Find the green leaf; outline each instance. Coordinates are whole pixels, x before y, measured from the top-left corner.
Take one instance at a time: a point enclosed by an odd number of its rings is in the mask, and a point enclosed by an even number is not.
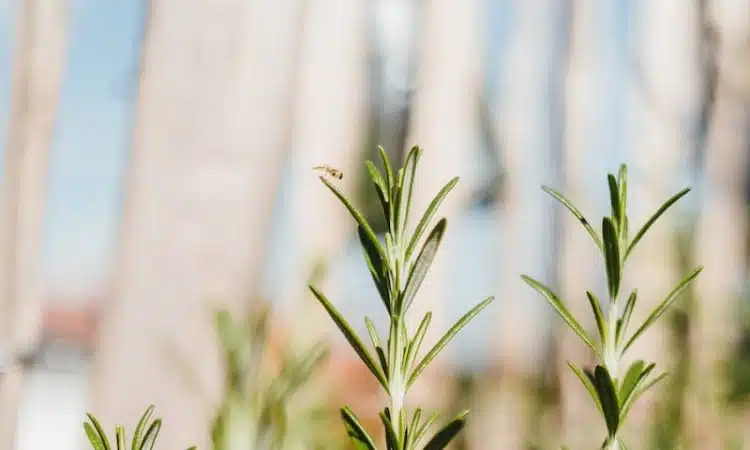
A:
[[[599,411],[602,412],[602,408],[600,400],[595,387],[592,381],[593,376],[591,378],[582,370],[569,361],[566,362],[570,368],[579,379],[582,383],[595,403]]]
[[[309,286],[309,288],[329,314],[332,319],[341,331],[344,336],[363,362],[373,374],[388,393],[387,382],[384,375],[371,355],[352,328],[339,312],[324,295],[323,293],[313,286]]]
[[[394,185],[394,180],[392,168],[390,161],[387,154],[382,146],[378,146],[379,155],[383,164],[386,175],[387,189],[388,187],[389,193],[393,189]]]
[[[468,410],[459,415],[446,425],[439,431],[433,437],[425,446],[423,450],[444,450],[448,445],[464,427],[466,422],[466,417],[468,414]]]
[[[125,437],[125,432],[123,427],[119,425],[117,425],[115,431],[117,450],[126,450]]]
[[[90,421],[93,425],[100,439],[102,445],[105,450],[111,450],[111,447],[109,441],[105,432],[101,425],[97,419],[94,415],[90,413],[86,413],[86,414]]]
[[[678,297],[681,292],[688,286],[690,282],[694,280],[703,269],[703,267],[699,267],[681,281],[678,284],[669,294],[661,304],[656,307],[629,340],[623,349],[623,353],[632,345],[639,336],[661,316]]]
[[[609,294],[612,300],[617,299],[621,278],[621,261],[620,257],[617,233],[615,225],[610,218],[606,217],[603,220],[604,255],[605,257]]]
[[[411,369],[416,356],[420,349],[425,335],[431,321],[432,314],[431,312],[427,312],[420,323],[414,337],[408,345],[406,356],[404,359],[403,373],[406,373],[408,369]]]
[[[682,197],[692,190],[690,188],[686,188],[676,194],[664,203],[639,230],[634,237],[627,250],[623,259],[625,260],[629,255],[648,230],[663,213]]]
[[[397,450],[400,446],[398,445],[399,441],[398,437],[397,432],[390,418],[390,414],[386,415],[386,412],[380,412],[379,415],[382,423],[383,423],[386,433],[387,448]],[[388,411],[388,408],[385,409]]]
[[[399,314],[403,315],[407,312],[433,261],[445,231],[447,225],[447,221],[444,217],[436,225],[430,233],[417,258],[409,274],[399,307],[397,309]]]
[[[307,382],[311,379],[314,373],[327,359],[329,355],[328,348],[322,343],[317,343],[301,356],[303,357],[297,359],[286,361],[281,372],[273,381],[269,389],[269,395],[275,396],[279,401],[283,401],[292,395]]]
[[[388,277],[383,260],[377,249],[372,245],[372,241],[367,237],[366,233],[362,227],[358,225],[358,234],[363,250],[363,254],[374,283],[377,289],[382,302],[389,313],[391,312],[390,295],[388,285]]]
[[[348,406],[341,409],[341,414],[348,436],[357,450],[377,450],[375,444],[350,408]]]
[[[623,404],[628,400],[636,385],[640,381],[645,363],[641,360],[636,360],[628,369],[624,378],[623,379],[619,389],[618,397],[620,408],[622,408]]]
[[[620,203],[621,199],[618,184],[613,174],[608,174],[608,182],[610,195],[611,213],[618,230],[620,229],[621,225],[621,219],[622,207]]]
[[[597,327],[602,343],[602,347],[606,347],[607,335],[607,325],[603,315],[599,301],[596,297],[591,291],[587,291],[586,294],[595,317]]]
[[[597,365],[593,376],[594,380],[594,384],[599,397],[608,431],[610,436],[615,436],[619,427],[619,406],[615,387],[611,377],[607,369],[600,365]]]
[[[153,450],[153,447],[162,425],[161,419],[155,419],[147,430],[144,436],[139,450]]]
[[[651,363],[643,369],[643,364],[639,367],[635,369],[631,366],[634,371],[634,375],[630,375],[635,379],[629,381],[633,384],[630,386],[626,386],[623,382],[623,388],[621,388],[621,394],[623,398],[620,399],[620,418],[621,422],[625,420],[629,411],[634,403],[640,395],[642,386],[645,382],[645,380],[655,367],[655,364]],[[628,389],[625,392],[624,389]]]
[[[154,405],[149,405],[142,415],[139,421],[136,426],[133,436],[131,447],[132,450],[139,450],[141,444],[142,434],[154,410]]]
[[[625,305],[621,318],[617,320],[616,335],[616,339],[618,346],[626,332],[633,311],[636,303],[637,297],[637,289],[634,289],[628,299]]]
[[[365,164],[370,175],[372,181],[376,188],[383,211],[387,215],[389,212],[389,207],[390,199],[389,190],[385,180],[380,172],[372,161],[366,161]]]
[[[416,168],[422,152],[418,146],[414,146],[409,153],[404,164],[404,175],[401,190],[402,194],[400,200],[397,230],[400,236],[405,237],[405,229],[409,213],[409,208],[411,204]]]
[[[94,449],[95,450],[105,450],[106,447],[100,436],[91,424],[87,422],[83,422],[83,426],[88,439]]]
[[[404,444],[404,448],[407,450],[415,449],[416,447],[414,440],[419,424],[422,412],[422,408],[416,408],[413,414],[412,419],[408,427],[405,435]]]
[[[407,388],[411,386],[417,378],[427,366],[452,339],[465,325],[494,300],[494,297],[489,297],[478,304],[458,320],[423,358],[415,368],[407,384]]]
[[[621,220],[620,235],[626,239],[627,239],[627,216],[626,212],[627,206],[627,167],[625,164],[621,164],[619,170],[617,184],[620,195],[620,199],[619,203],[620,207],[620,214],[619,216]]]
[[[447,195],[455,186],[459,182],[459,177],[455,177],[442,188],[428,206],[416,227],[405,253],[405,260],[410,261],[411,256],[418,243],[441,203]]]
[[[585,228],[600,250],[605,251],[601,240],[596,232],[577,207],[561,193],[547,186],[543,186],[542,189],[554,198],[569,210],[579,221]]]
[[[520,277],[530,286],[543,296],[558,314],[595,354],[601,354],[586,332],[576,319],[572,316],[567,308],[561,300],[546,286],[534,279],[526,275]]]
[[[375,248],[386,265],[388,265],[384,250],[372,228],[357,208],[353,206],[351,202],[345,197],[343,193],[326,178],[321,175],[320,179],[336,196],[340,200],[363,229],[364,233],[371,245]]]
[[[433,413],[423,425],[416,431],[414,440],[413,441],[413,447],[416,448],[424,437],[426,433],[433,425],[437,418],[437,414]]]

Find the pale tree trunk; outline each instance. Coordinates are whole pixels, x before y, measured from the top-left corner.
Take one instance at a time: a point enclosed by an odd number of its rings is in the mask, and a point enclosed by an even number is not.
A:
[[[441,205],[436,216],[425,233],[425,238],[440,218],[446,217],[448,225],[439,250],[407,316],[410,333],[414,332],[427,311],[433,311],[432,321],[423,344],[428,350],[452,323],[446,316],[445,301],[460,302],[466,310],[483,299],[448,298],[445,291],[452,281],[450,249],[456,236],[455,225],[460,214],[467,209],[472,186],[471,179],[471,162],[475,156],[478,144],[476,123],[481,79],[480,11],[478,0],[440,0],[426,3],[420,7],[422,33],[419,39],[419,58],[412,117],[405,152],[415,145],[423,149],[416,177],[407,230],[413,231],[431,200],[449,180],[458,175],[462,179]],[[414,386],[411,401],[440,408],[449,402],[445,395],[435,395],[439,374],[449,354],[459,350],[449,347],[426,371],[422,381]]]
[[[0,342],[11,359],[0,381],[0,448],[14,449],[18,409],[24,386],[24,366],[15,356],[36,344],[40,336],[42,293],[40,250],[49,150],[52,141],[55,117],[58,109],[66,46],[67,4],[62,0],[27,0],[19,3],[19,15],[12,84],[9,132],[5,155],[4,177],[2,189],[1,244],[0,288],[2,297],[0,304]]]
[[[498,124],[503,145],[501,157],[505,171],[503,201],[499,212],[502,240],[498,293],[500,300],[496,335],[502,372],[498,387],[498,419],[488,439],[496,448],[522,448],[528,440],[537,438],[526,434],[531,426],[534,400],[526,387],[529,379],[541,374],[550,345],[552,313],[543,299],[518,277],[527,274],[556,289],[558,273],[557,260],[557,207],[544,196],[541,185],[557,185],[561,131],[561,85],[567,73],[569,2],[539,1],[516,2],[517,17],[512,31],[502,97],[503,104]]]
[[[184,448],[191,444],[210,449],[210,423],[223,377],[212,322],[212,308],[220,305],[239,312],[257,295],[287,126],[291,98],[299,2],[224,0],[208,2],[193,0],[153,0],[150,5],[142,62],[134,142],[127,179],[127,191],[114,297],[104,308],[96,356],[92,370],[92,409],[109,427],[113,422],[132,424],[148,404],[154,403],[164,422],[158,445],[165,448]],[[192,386],[168,352],[176,352],[192,369],[202,386]]]
[[[295,256],[283,273],[284,282],[277,300],[283,309],[305,322],[300,334],[306,340],[324,330],[338,333],[323,309],[314,299],[307,286],[319,263],[328,269],[332,261],[340,256],[345,245],[353,236],[356,223],[344,206],[320,180],[320,176],[326,177],[351,199],[363,169],[360,159],[367,118],[366,67],[365,3],[361,0],[325,0],[309,4],[303,30],[303,45],[297,85],[288,172],[290,177],[289,192],[282,200],[286,216],[283,228]],[[343,178],[339,180],[311,169],[321,165],[328,165],[343,172]],[[328,289],[328,277],[324,276],[317,284],[337,305],[341,299],[336,291]]]
[[[748,122],[748,111],[750,103],[750,58],[748,54],[748,40],[750,36],[750,7],[746,2],[710,1],[709,17],[718,32],[720,47],[717,55],[718,71],[714,111],[711,119],[704,162],[704,181],[695,240],[695,260],[706,268],[696,282],[696,300],[690,344],[693,361],[691,377],[693,384],[690,393],[686,426],[695,448],[710,450],[727,448],[727,443],[721,440],[721,435],[732,427],[744,435],[746,447],[750,439],[746,430],[747,416],[739,419],[743,426],[724,415],[722,397],[726,389],[726,379],[721,369],[732,356],[731,352],[738,336],[738,304],[746,277],[745,258],[747,234],[747,215],[743,192],[747,176],[749,139]]]
[[[631,239],[649,217],[669,198],[685,186],[691,163],[691,126],[699,110],[701,93],[700,34],[697,3],[674,0],[656,2],[644,0],[637,3],[636,21],[640,30],[637,40],[636,64],[637,94],[633,97],[631,110],[634,129],[628,176],[629,234]],[[621,297],[626,298],[634,287],[638,289],[638,301],[631,320],[631,334],[666,296],[684,274],[678,272],[677,232],[684,219],[685,206],[694,199],[687,197],[668,210],[648,232],[628,259]],[[633,360],[640,359],[657,364],[656,374],[670,370],[677,361],[670,349],[676,344],[670,341],[669,316],[665,315],[632,345],[620,367],[622,373]],[[645,445],[649,423],[655,418],[653,409],[664,382],[641,398],[628,417],[630,446],[639,448]]]

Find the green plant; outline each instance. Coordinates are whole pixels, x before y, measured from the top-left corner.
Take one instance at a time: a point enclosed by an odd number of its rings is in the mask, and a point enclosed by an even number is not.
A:
[[[94,450],[126,450],[129,446],[131,450],[152,450],[156,439],[161,428],[161,419],[157,418],[153,422],[149,422],[154,409],[153,405],[149,406],[141,417],[137,424],[130,446],[126,445],[126,438],[123,426],[117,425],[115,429],[115,447],[112,447],[106,433],[97,418],[92,413],[87,413],[88,420],[83,423],[84,430]],[[188,448],[188,450],[196,450],[195,446]]]
[[[423,447],[421,443],[436,419],[435,414],[422,423],[422,410],[417,407],[409,419],[405,404],[408,390],[428,365],[449,342],[469,321],[492,301],[494,297],[489,297],[466,313],[421,359],[417,359],[422,342],[431,320],[431,313],[427,312],[412,335],[406,323],[406,315],[433,260],[446,228],[446,219],[442,217],[432,229],[417,252],[422,237],[444,198],[458,182],[458,178],[451,179],[439,192],[428,206],[410,237],[406,232],[417,165],[423,150],[413,147],[408,155],[403,166],[394,177],[389,159],[383,149],[379,149],[385,172],[385,177],[370,160],[366,165],[374,185],[387,226],[384,245],[378,239],[371,226],[344,194],[325,177],[320,179],[345,206],[357,222],[358,234],[364,257],[390,322],[387,341],[383,344],[371,319],[365,316],[365,321],[376,357],[365,345],[335,307],[320,290],[310,285],[311,291],[328,313],[359,357],[390,397],[390,404],[379,414],[385,430],[388,450],[444,449],[464,426],[467,412],[460,414],[441,429]],[[376,450],[374,442],[351,409],[346,407],[340,410],[347,433],[358,450]]]
[[[243,321],[233,319],[228,311],[220,310],[215,313],[215,325],[224,358],[225,374],[226,378],[223,399],[213,423],[212,432],[214,450],[261,449],[283,450],[298,447],[303,442],[303,448],[316,448],[325,434],[315,432],[316,410],[289,412],[291,399],[300,388],[307,383],[326,360],[328,351],[320,342],[298,356],[282,350],[280,370],[276,371],[265,370],[264,359],[268,346],[268,336],[269,308],[263,308],[257,313],[253,312]]]
[[[608,286],[608,299],[606,311],[602,310],[600,302],[592,291],[587,291],[586,295],[594,315],[599,337],[597,343],[571,314],[561,299],[545,285],[525,274],[521,278],[543,296],[563,320],[594,353],[601,362],[593,370],[583,369],[569,362],[570,367],[584,385],[604,418],[608,434],[601,447],[608,450],[616,450],[625,448],[619,433],[634,402],[645,392],[664,377],[666,373],[648,379],[656,364],[637,360],[629,367],[621,378],[621,360],[624,354],[641,335],[665,312],[678,296],[701,271],[702,267],[695,269],[677,284],[662,302],[650,313],[642,324],[628,338],[628,327],[637,299],[637,290],[633,290],[627,298],[620,297],[621,280],[627,259],[648,230],[667,209],[689,192],[689,188],[684,189],[665,202],[645,223],[631,240],[628,233],[629,223],[627,213],[627,167],[621,164],[618,177],[608,173],[608,180],[611,208],[611,216],[603,218],[601,237],[572,202],[558,192],[545,186],[543,190],[561,203],[580,221],[602,253]]]

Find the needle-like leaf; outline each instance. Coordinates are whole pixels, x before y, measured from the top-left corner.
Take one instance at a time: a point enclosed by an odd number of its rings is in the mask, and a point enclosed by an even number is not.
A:
[[[399,314],[403,316],[408,310],[432,263],[438,249],[447,225],[447,221],[444,217],[436,225],[430,233],[411,270],[399,305],[397,309]]]
[[[678,284],[669,294],[651,313],[629,340],[623,349],[623,353],[634,343],[636,339],[652,325],[669,307],[678,297],[681,292],[696,278],[703,269],[701,266],[683,279]]]
[[[455,336],[473,318],[493,301],[495,297],[489,297],[478,304],[458,320],[423,358],[416,367],[412,373],[407,384],[407,387],[411,386],[420,374],[439,353]]]
[[[455,186],[458,182],[459,178],[455,177],[444,186],[435,197],[428,206],[416,227],[405,253],[405,260],[410,261],[413,252],[427,227],[437,211],[438,208],[447,195]]]
[[[621,197],[617,180],[612,174],[608,174],[608,181],[610,196],[611,211],[613,220],[619,231],[621,227],[622,212]]]
[[[601,403],[602,409],[607,427],[610,436],[615,436],[618,430],[620,421],[619,406],[615,387],[612,379],[607,369],[600,365],[595,368],[593,377],[595,386]]]
[[[466,417],[468,414],[468,410],[460,414],[436,433],[433,437],[425,446],[423,450],[444,450],[448,445],[464,427],[466,422]]]
[[[349,343],[363,362],[373,374],[387,392],[388,388],[387,382],[385,376],[372,356],[352,328],[339,312],[332,304],[323,293],[313,286],[309,286],[310,289],[329,314]]]
[[[526,275],[522,275],[522,279],[544,297],[557,313],[596,355],[601,354],[588,334],[579,323],[572,315],[564,304],[548,287],[534,279]]]
[[[149,405],[142,415],[136,426],[133,437],[131,448],[133,450],[139,450],[142,440],[142,434],[154,410],[154,405]]]
[[[162,425],[161,419],[156,419],[147,430],[144,436],[139,450],[152,450]]]
[[[400,236],[405,236],[405,228],[408,220],[409,210],[411,203],[417,164],[421,156],[421,150],[418,146],[414,146],[408,154],[404,167],[404,175],[402,183],[400,202],[399,208],[400,212],[396,229]]]
[[[354,445],[356,450],[377,450],[377,449],[373,441],[350,408],[348,406],[341,409],[341,414],[348,436]]]
[[[618,239],[615,223],[606,216],[603,220],[604,253],[605,259],[609,293],[611,300],[617,299],[621,278],[621,263]]]
[[[645,223],[636,234],[625,252],[624,259],[628,257],[638,243],[649,229],[664,212],[685,195],[690,192],[691,188],[685,188],[666,201]]]
[[[582,370],[578,367],[569,361],[567,363],[570,368],[582,383],[591,397],[594,401],[596,405],[600,412],[602,412],[602,408],[597,391],[591,378]]]
[[[586,294],[595,317],[595,320],[602,344],[602,348],[606,346],[607,334],[607,325],[602,312],[600,303],[597,297],[591,291],[587,291]]]
[[[111,446],[107,437],[106,433],[96,417],[90,413],[86,413],[89,420],[94,427],[101,443],[103,446],[104,450],[111,450]]]
[[[600,250],[604,251],[604,247],[600,238],[594,229],[576,206],[561,193],[547,186],[541,188],[568,209],[585,228]]]

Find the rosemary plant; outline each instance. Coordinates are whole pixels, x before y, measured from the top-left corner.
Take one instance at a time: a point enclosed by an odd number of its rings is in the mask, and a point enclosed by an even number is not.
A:
[[[521,278],[543,296],[561,318],[594,353],[601,362],[593,370],[583,369],[568,361],[569,366],[585,386],[605,421],[607,432],[602,448],[608,450],[619,450],[627,448],[620,436],[620,431],[634,402],[651,387],[665,377],[666,373],[649,378],[656,365],[639,360],[631,364],[622,377],[621,359],[625,353],[642,334],[664,313],[703,268],[699,266],[678,283],[675,287],[632,334],[628,334],[628,326],[637,301],[637,290],[633,290],[628,297],[621,296],[621,280],[627,259],[650,228],[665,211],[691,190],[686,188],[667,200],[645,223],[630,240],[628,232],[629,222],[627,211],[627,167],[621,164],[618,177],[608,173],[608,180],[611,208],[611,216],[603,218],[601,237],[574,204],[560,193],[546,186],[542,189],[561,203],[580,221],[602,253],[608,286],[608,301],[604,310],[599,300],[592,291],[585,292],[595,319],[598,332],[598,341],[591,337],[571,314],[561,299],[545,285],[526,275]]]
[[[385,175],[369,160],[366,165],[377,193],[388,228],[385,234],[385,247],[377,238],[371,226],[345,195],[325,177],[321,176],[321,180],[345,206],[357,222],[359,239],[363,250],[364,257],[390,322],[387,341],[382,342],[371,319],[364,318],[376,357],[372,354],[341,314],[320,290],[310,285],[311,291],[328,313],[359,357],[390,397],[389,405],[379,414],[385,430],[387,450],[435,450],[445,448],[464,426],[467,412],[461,413],[436,433],[426,444],[421,444],[436,419],[434,414],[423,423],[421,408],[416,408],[410,418],[405,403],[409,389],[428,365],[462,328],[494,299],[490,297],[470,309],[420,360],[418,355],[431,320],[431,312],[426,313],[416,330],[409,330],[404,319],[434,258],[446,228],[446,218],[439,220],[419,248],[422,238],[442,201],[459,180],[455,177],[443,187],[429,205],[411,235],[406,233],[417,164],[423,152],[416,146],[409,153],[402,168],[394,176],[389,159],[383,149],[379,149]],[[345,406],[341,412],[347,433],[358,450],[376,450],[374,442],[351,409]]]
[[[115,447],[111,445],[106,433],[97,418],[92,413],[87,413],[88,421],[83,422],[83,426],[88,439],[94,450],[129,450],[152,450],[156,439],[161,428],[161,419],[156,418],[153,422],[149,422],[154,409],[154,405],[150,405],[146,410],[138,422],[130,446],[126,444],[125,430],[123,426],[117,425],[115,429]],[[195,446],[188,448],[188,450],[196,450]]]
[[[310,380],[327,358],[328,351],[320,342],[299,356],[290,354],[283,355],[281,367],[278,373],[265,371],[264,358],[268,344],[269,309],[265,307],[258,313],[252,313],[243,321],[233,319],[229,312],[222,310],[215,313],[215,324],[225,362],[225,390],[222,402],[213,423],[212,436],[214,450],[285,450],[299,447],[300,441],[304,443],[304,448],[317,448],[319,443],[311,428],[314,411],[294,411],[298,414],[290,414],[290,401],[295,393]]]

